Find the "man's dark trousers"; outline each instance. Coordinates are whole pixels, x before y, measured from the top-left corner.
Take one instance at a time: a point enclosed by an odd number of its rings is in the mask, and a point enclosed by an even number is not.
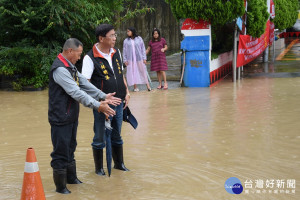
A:
[[[62,169],[67,168],[68,163],[70,163],[75,160],[74,157],[74,153],[76,149],[77,144],[76,137],[77,133],[78,121],[76,121],[76,122],[65,125],[55,125],[51,124],[51,136],[53,147],[53,151],[51,154],[52,159],[51,163],[51,167],[55,169]]]

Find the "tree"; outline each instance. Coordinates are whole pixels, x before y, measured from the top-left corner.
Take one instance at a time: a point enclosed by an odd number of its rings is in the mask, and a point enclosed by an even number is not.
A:
[[[261,36],[265,31],[266,25],[266,23],[269,17],[268,9],[266,0],[250,0],[252,1],[248,1],[247,14],[247,35],[250,35],[257,38]]]
[[[244,6],[244,0],[230,0],[232,1],[224,0],[169,0],[165,1],[170,4],[172,11],[174,15],[177,19],[187,18],[191,18],[196,20],[201,19],[209,21],[213,24],[219,24],[223,25],[226,23],[230,22],[238,17],[243,15],[245,11]]]
[[[212,36],[212,47],[214,52],[222,53],[228,51],[232,49],[233,39],[233,29],[230,30],[231,24],[236,18],[243,15],[245,11],[244,4],[244,0],[230,0],[232,1],[224,0],[166,0],[166,2],[170,4],[172,11],[174,15],[177,19],[191,18],[195,20],[202,19],[211,22]]]
[[[275,8],[275,16],[274,23],[276,28],[280,30],[284,30],[284,29],[292,27],[296,22],[298,15],[299,4],[298,0],[274,0]]]
[[[154,9],[142,8],[140,4],[132,5],[133,0],[104,0],[100,1],[94,0],[75,0],[71,1],[65,0],[32,0],[28,1],[8,0],[0,0],[0,74],[9,75],[13,75],[18,74],[17,80],[14,84],[16,89],[20,89],[25,85],[33,85],[36,87],[43,87],[47,85],[49,69],[57,53],[61,51],[61,47],[63,43],[67,38],[74,37],[82,41],[86,49],[90,48],[96,40],[94,33],[95,27],[101,23],[118,23],[136,15],[145,13]],[[115,19],[116,15],[123,17],[120,21]],[[131,5],[128,9],[124,9],[124,5]]]

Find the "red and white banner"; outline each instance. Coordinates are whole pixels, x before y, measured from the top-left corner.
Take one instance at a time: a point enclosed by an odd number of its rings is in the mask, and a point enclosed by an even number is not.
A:
[[[266,48],[269,44],[270,28],[270,21],[268,20],[266,25],[266,29],[264,34],[259,37],[261,38],[253,38],[252,36],[248,35],[240,35],[239,38],[239,43],[237,59],[237,67],[243,66],[244,65],[250,62],[260,55]]]

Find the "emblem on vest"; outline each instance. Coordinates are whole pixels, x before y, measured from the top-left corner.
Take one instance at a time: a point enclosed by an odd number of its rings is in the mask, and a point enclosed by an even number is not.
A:
[[[111,78],[108,76],[108,72],[105,67],[105,66],[101,61],[100,63],[100,67],[103,72],[104,76],[105,74],[105,79],[108,80]]]
[[[118,65],[119,74],[121,74],[121,72],[122,74],[121,69],[118,59],[116,59],[117,67]]]
[[[78,72],[76,71],[77,72],[73,73],[73,78],[77,85],[79,86]]]

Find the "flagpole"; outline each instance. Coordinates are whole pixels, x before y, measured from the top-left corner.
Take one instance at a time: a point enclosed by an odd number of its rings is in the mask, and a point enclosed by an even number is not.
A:
[[[236,38],[237,32],[237,26],[235,23],[234,36],[234,44],[233,59],[233,66],[232,64],[233,69],[232,72],[233,70],[233,82],[236,82],[236,72],[237,56],[237,36]]]

